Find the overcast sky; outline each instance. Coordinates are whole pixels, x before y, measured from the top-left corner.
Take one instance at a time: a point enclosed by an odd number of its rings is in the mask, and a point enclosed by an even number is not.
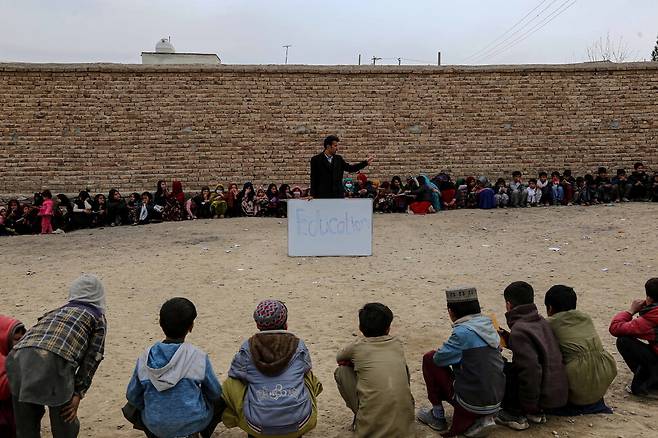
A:
[[[374,56],[385,58],[377,63],[397,63],[396,57],[403,58],[402,64],[436,63],[437,51],[441,51],[443,64],[563,63],[587,61],[587,49],[594,41],[609,34],[616,43],[621,38],[632,60],[648,59],[658,36],[658,0],[325,0],[0,0],[0,61],[41,62],[99,62],[140,63],[140,51],[152,51],[159,37],[170,36],[177,52],[216,52],[225,64],[271,64],[284,62],[284,44],[291,44],[288,63],[305,64],[356,64],[359,53],[366,64]],[[524,16],[528,17],[514,27]]]

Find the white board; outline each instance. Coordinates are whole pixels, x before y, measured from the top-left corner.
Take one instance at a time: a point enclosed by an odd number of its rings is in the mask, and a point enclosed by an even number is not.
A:
[[[322,199],[306,200],[299,199],[287,201],[288,228],[288,256],[372,256],[372,226],[373,206],[372,199]]]

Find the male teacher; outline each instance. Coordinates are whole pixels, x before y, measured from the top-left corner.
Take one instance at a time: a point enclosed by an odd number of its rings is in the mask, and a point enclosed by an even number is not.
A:
[[[354,164],[350,164],[345,161],[342,156],[337,154],[339,139],[336,135],[330,135],[324,139],[324,149],[322,153],[312,157],[311,162],[311,196],[314,198],[344,198],[344,189],[342,180],[344,172],[356,172],[364,168],[372,162],[375,158],[371,157],[364,161]]]

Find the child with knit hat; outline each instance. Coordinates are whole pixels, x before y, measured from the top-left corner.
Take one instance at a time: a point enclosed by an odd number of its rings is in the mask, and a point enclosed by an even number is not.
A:
[[[500,408],[504,393],[505,383],[505,376],[503,372],[503,359],[499,349],[500,339],[491,319],[482,315],[475,287],[464,286],[446,290],[448,313],[453,324],[452,336],[437,350],[426,353],[423,358],[423,374],[432,408],[428,410],[421,410],[417,416],[418,420],[447,437],[462,435],[469,437],[484,437],[495,425],[494,416]],[[450,430],[446,421],[443,402],[451,404],[455,409]]]
[[[253,317],[259,332],[244,342],[232,361],[227,378],[223,386],[223,397],[227,405],[223,415],[223,422],[227,428],[239,427],[255,438],[267,437],[294,438],[306,434],[316,426],[317,416],[317,396],[322,392],[322,386],[318,379],[313,375],[310,355],[303,341],[289,331],[287,323],[288,311],[284,303],[277,300],[264,300],[257,305]]]

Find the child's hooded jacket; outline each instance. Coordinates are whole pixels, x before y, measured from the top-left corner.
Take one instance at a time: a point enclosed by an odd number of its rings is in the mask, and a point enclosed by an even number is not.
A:
[[[213,408],[211,402],[220,398],[222,393],[221,387],[214,373],[208,355],[190,343],[168,343],[158,342],[143,353],[137,361],[136,367],[127,389],[126,397],[131,404],[141,411],[143,424],[153,433],[160,438],[171,438],[190,435],[201,431],[207,427],[213,417]]]
[[[500,339],[489,317],[479,314],[473,314],[462,317],[453,323],[453,331],[449,339],[434,355],[434,362],[440,367],[452,366],[455,378],[454,387],[456,401],[467,411],[480,415],[487,415],[495,413],[500,409],[505,387],[505,376],[503,372],[503,359],[499,349]]]

